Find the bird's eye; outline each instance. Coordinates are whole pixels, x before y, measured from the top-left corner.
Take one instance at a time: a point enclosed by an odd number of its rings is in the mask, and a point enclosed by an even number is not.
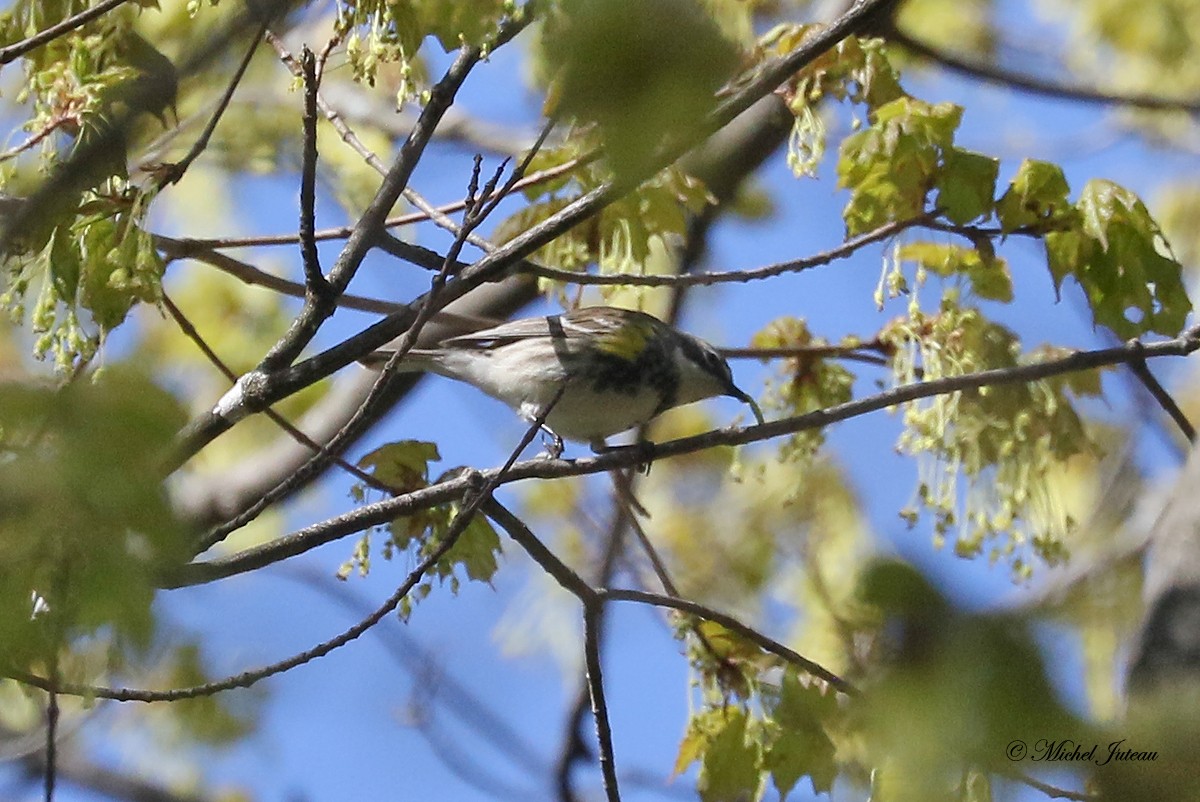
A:
[[[729,366],[719,354],[711,350],[706,352],[706,358],[713,373],[717,375],[723,375],[728,378],[731,378],[731,372]]]

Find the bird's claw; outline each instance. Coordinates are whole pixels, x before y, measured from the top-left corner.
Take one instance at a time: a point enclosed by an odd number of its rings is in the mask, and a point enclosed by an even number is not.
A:
[[[560,458],[565,448],[565,444],[562,437],[552,430],[547,427],[543,426],[542,430],[544,437],[544,444],[545,448],[543,455],[548,459],[554,460]]]

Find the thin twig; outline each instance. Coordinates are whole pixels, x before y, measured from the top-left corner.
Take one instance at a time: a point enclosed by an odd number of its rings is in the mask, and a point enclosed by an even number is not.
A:
[[[780,643],[762,634],[731,616],[687,599],[635,590],[621,589],[603,589],[598,592],[603,601],[627,601],[674,609],[697,616],[730,629],[770,653],[826,682],[835,689],[848,695],[857,695],[861,692],[852,684],[815,662],[808,659]]]
[[[306,45],[302,50],[300,62],[304,86],[303,142],[300,193],[300,219],[298,231],[306,291],[316,296],[327,294],[330,288],[321,271],[319,256],[315,239],[315,200],[316,168],[318,159],[317,144],[317,129],[318,79],[314,54]]]
[[[650,563],[653,571],[663,589],[669,596],[680,596],[677,586],[671,577],[664,562],[640,522],[639,515],[648,515],[634,494],[629,474],[621,471],[612,471],[608,474],[614,486],[614,500],[626,508],[626,520],[635,537]]]
[[[7,64],[33,50],[92,21],[124,4],[128,0],[104,0],[95,6],[84,10],[28,38],[0,49],[0,65]]]
[[[592,602],[584,605],[584,645],[586,674],[596,731],[598,750],[598,761],[601,769],[603,785],[608,802],[620,802],[619,788],[608,708],[604,689],[600,651],[600,633],[599,618],[603,607],[602,603]]]
[[[206,149],[218,124],[228,107],[268,27],[269,17],[264,18],[252,39],[251,43],[199,137],[182,160],[166,166],[161,176],[163,185],[177,183],[183,176],[193,163]]]
[[[165,292],[162,295],[162,303],[183,334],[191,340],[215,368],[232,383],[236,381],[237,375],[215,352],[191,322]],[[264,414],[295,441],[317,453],[321,452],[322,446],[272,408],[266,408]],[[368,486],[390,493],[391,488],[360,468],[339,457],[335,457],[333,461],[336,465]]]
[[[576,285],[669,287],[707,286],[724,283],[742,283],[776,277],[783,274],[799,272],[849,257],[865,246],[887,239],[907,229],[928,224],[933,218],[929,215],[921,215],[910,219],[887,223],[871,231],[857,236],[836,247],[809,257],[743,270],[679,274],[636,274],[632,273],[590,274],[530,263],[523,265],[521,271],[539,277]]]
[[[251,286],[259,286],[287,296],[303,299],[306,295],[306,286],[267,272],[218,251],[203,249],[186,240],[179,240],[161,235],[153,235],[155,247],[171,261],[183,259],[193,259],[215,268]],[[391,314],[405,308],[404,304],[345,293],[335,301],[340,308],[354,309],[381,314]]]
[[[44,779],[44,802],[53,802],[57,777],[57,750],[58,728],[60,717],[60,709],[58,695],[54,690],[48,692],[48,700],[46,714],[46,733]]]
[[[218,250],[227,248],[293,246],[300,240],[295,232],[286,234],[207,238],[182,238],[175,240],[181,247]],[[516,191],[557,179],[566,174],[599,158],[597,151],[572,159],[559,165],[532,173],[514,184],[511,191]],[[389,229],[401,227],[431,220],[431,216],[425,212],[419,211],[387,218],[382,226]],[[342,226],[315,231],[314,238],[319,242],[346,239],[354,232],[354,226]],[[440,214],[446,215],[461,211],[466,207],[465,199],[433,207]]]
[[[771,347],[726,347],[717,349],[720,354],[729,359],[755,359],[759,360],[789,358],[808,359],[827,359],[831,358],[862,362],[882,366],[890,364],[890,360],[885,356],[861,352],[872,351],[887,353],[887,346],[878,342],[870,342],[853,345],[819,345]]]
[[[1196,430],[1176,401],[1151,372],[1144,358],[1134,358],[1128,363],[1131,371],[1141,382],[1153,398],[1175,423],[1186,437],[1188,441],[1194,443],[1196,439]],[[1131,342],[1135,348],[1141,345],[1139,341],[1135,340]]]
[[[0,154],[0,163],[7,161],[34,147],[55,131],[69,123],[76,124],[79,118],[73,114],[65,114],[56,117],[23,142]]]
[[[238,688],[248,688],[262,680],[311,662],[355,640],[392,612],[433,566],[455,543],[455,539],[446,539],[406,577],[397,590],[380,606],[369,615],[337,636],[285,659],[260,668],[244,672],[216,681],[199,685],[158,691],[145,689],[111,688],[69,683],[56,683],[44,678],[22,672],[9,672],[8,677],[24,684],[60,693],[88,698],[102,698],[120,701],[155,702],[168,702],[207,696]]]
[[[597,595],[595,590],[577,573],[556,556],[549,548],[545,546],[519,517],[492,496],[484,502],[482,511],[495,522],[550,576],[563,588],[584,602],[594,599]]]
[[[556,124],[556,120],[551,118],[543,127],[539,135],[500,190],[495,192],[494,184],[488,200],[480,210],[481,217],[488,217],[495,209],[514,189],[524,176],[529,165],[540,150]],[[412,188],[407,188],[403,197],[424,213],[438,226],[455,236],[459,235],[459,227],[448,217],[430,203]],[[465,240],[486,253],[494,250],[496,246],[487,240],[470,232]],[[393,253],[408,249],[407,244],[401,243],[393,236],[385,232],[382,236],[385,249]],[[456,266],[455,274],[467,267],[464,263]],[[469,194],[464,208],[470,208],[472,199]],[[477,153],[476,160],[481,158]]]
[[[373,634],[395,665],[410,675],[417,687],[436,688],[436,693],[428,703],[443,708],[473,732],[486,739],[490,746],[530,777],[540,776],[545,770],[545,760],[527,739],[527,734],[520,731],[498,711],[492,708],[493,702],[471,687],[461,682],[443,665],[434,650],[423,647],[417,637],[400,628],[376,629]],[[356,584],[337,580],[317,565],[308,565],[278,572],[274,575],[297,583],[352,614],[357,619],[366,615],[373,607],[356,588]]]

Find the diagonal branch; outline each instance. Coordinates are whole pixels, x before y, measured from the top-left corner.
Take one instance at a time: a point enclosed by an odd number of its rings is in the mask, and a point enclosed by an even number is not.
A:
[[[1194,327],[1175,339],[1146,344],[1130,344],[1089,351],[1078,351],[1053,360],[907,384],[831,407],[754,426],[723,429],[634,449],[619,450],[580,459],[536,459],[515,464],[505,475],[501,484],[528,479],[548,479],[595,474],[716,447],[743,445],[814,429],[923,398],[998,385],[1030,382],[1090,369],[1128,363],[1134,359],[1188,355],[1200,349],[1200,327]],[[434,485],[359,508],[234,555],[187,565],[161,580],[163,588],[199,584],[254,570],[351,534],[451,500],[469,489],[462,479],[450,479]],[[496,470],[483,472],[485,478],[496,476]]]
[[[31,51],[54,40],[123,5],[128,0],[104,0],[95,6],[84,10],[28,38],[0,49],[0,66],[9,63]]]
[[[808,659],[741,622],[736,618],[687,599],[635,590],[617,589],[604,589],[598,592],[602,601],[629,601],[677,610],[694,615],[725,627],[748,639],[764,650],[821,679],[837,690],[848,695],[857,695],[861,692],[852,684],[817,663]]]
[[[236,375],[211,347],[191,322],[164,291],[161,298],[164,306],[183,334],[194,343],[201,352],[217,370],[231,382],[236,381]],[[322,446],[307,435],[271,407],[263,411],[268,418],[296,442],[316,453],[321,451]],[[356,466],[340,458],[335,458],[334,463],[363,483],[376,489],[387,490],[377,479]]]
[[[1139,380],[1150,394],[1180,429],[1189,442],[1195,443],[1196,439],[1196,430],[1176,401],[1152,373],[1144,358],[1136,358],[1129,361],[1129,366],[1132,372]],[[1141,344],[1136,339],[1133,343]]]
[[[264,17],[251,41],[250,45],[223,93],[202,132],[187,154],[180,161],[165,167],[160,177],[161,185],[173,184],[179,181],[197,158],[205,151],[220,120],[224,115],[266,31],[270,21],[269,17]]]
[[[509,536],[548,574],[562,587],[585,603],[596,599],[597,593],[582,577],[568,566],[547,547],[541,541],[518,516],[493,497],[485,502],[482,509],[486,515],[504,529]]]
[[[321,271],[319,256],[315,239],[316,168],[318,159],[317,144],[317,114],[319,79],[315,54],[305,46],[300,59],[304,88],[303,145],[300,196],[301,213],[298,230],[305,283],[307,293],[317,296],[325,295],[330,289]]]
[[[1194,115],[1200,113],[1200,99],[1178,99],[1144,93],[1124,94],[1054,81],[965,58],[937,48],[889,25],[886,29],[886,38],[891,42],[898,44],[955,72],[984,81],[1035,94],[1080,102],[1134,107],[1148,110],[1183,111]]]

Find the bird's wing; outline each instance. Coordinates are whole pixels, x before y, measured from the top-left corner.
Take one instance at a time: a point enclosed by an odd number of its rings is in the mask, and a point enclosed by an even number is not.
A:
[[[442,347],[459,348],[492,348],[519,340],[549,336],[551,328],[547,317],[537,317],[510,321],[497,326],[449,338],[441,343]]]
[[[521,340],[540,338],[563,341],[569,345],[599,341],[604,342],[616,337],[624,339],[630,332],[639,333],[640,342],[649,334],[644,327],[629,327],[630,323],[638,319],[633,313],[623,311],[616,315],[613,310],[601,307],[593,307],[576,310],[560,315],[514,320],[494,327],[447,339],[441,344],[445,347],[462,348],[491,349]]]

